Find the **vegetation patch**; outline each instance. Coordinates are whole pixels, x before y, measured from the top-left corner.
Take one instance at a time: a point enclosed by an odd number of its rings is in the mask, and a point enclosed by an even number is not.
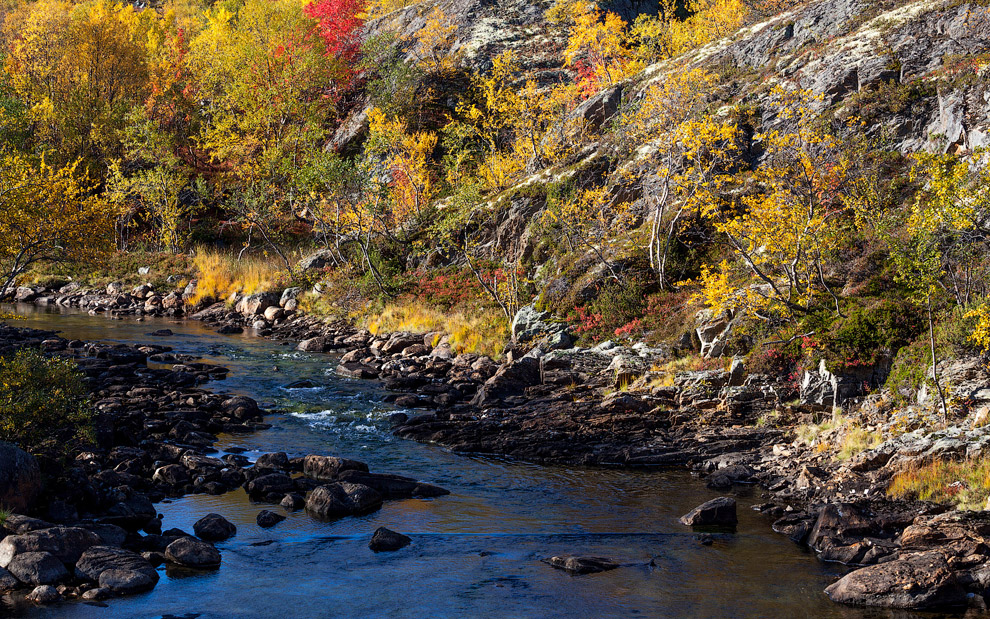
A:
[[[958,461],[946,460],[937,460],[927,464],[913,465],[895,475],[889,485],[887,493],[889,497],[897,499],[930,501],[938,503],[952,505],[960,509],[981,510],[985,507],[990,490],[990,462],[982,458]]]

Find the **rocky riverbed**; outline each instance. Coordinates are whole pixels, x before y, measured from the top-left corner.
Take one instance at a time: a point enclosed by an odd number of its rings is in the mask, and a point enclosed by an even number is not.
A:
[[[95,450],[72,454],[73,462],[55,471],[50,464],[43,493],[41,471],[32,457],[11,445],[0,442],[0,462],[4,463],[0,486],[0,504],[34,512],[40,518],[12,512],[0,525],[0,593],[18,592],[31,601],[46,605],[69,597],[94,601],[153,589],[159,578],[155,567],[164,563],[191,570],[218,569],[223,557],[212,544],[235,535],[237,529],[219,514],[209,514],[195,524],[192,533],[174,528],[164,530],[155,503],[193,493],[218,495],[244,487],[255,502],[278,504],[289,510],[303,509],[315,519],[336,519],[378,510],[386,500],[437,497],[449,494],[445,489],[401,476],[371,472],[365,463],[318,453],[290,460],[284,452],[263,454],[253,462],[236,453],[213,458],[218,433],[243,434],[271,427],[262,421],[265,413],[251,397],[217,395],[200,385],[227,376],[226,368],[181,358],[164,345],[135,346],[94,343],[61,338],[55,332],[0,326],[0,350],[6,353],[29,347],[74,359],[86,376],[95,411]],[[260,526],[275,527],[282,516],[262,509],[257,518]]]
[[[984,608],[990,580],[984,576],[990,551],[980,540],[989,520],[985,513],[957,514],[933,504],[888,501],[885,487],[895,469],[891,449],[865,452],[850,462],[838,463],[793,439],[793,427],[817,414],[812,407],[788,406],[796,388],[749,374],[735,365],[727,371],[684,372],[663,384],[649,369],[670,355],[667,350],[606,345],[591,349],[559,349],[568,343],[553,333],[553,343],[511,350],[502,364],[474,355],[456,354],[439,334],[369,334],[342,323],[329,324],[295,312],[293,290],[280,295],[258,295],[239,300],[233,308],[219,303],[193,315],[225,334],[245,331],[296,343],[300,351],[338,353],[338,375],[383,381],[399,406],[424,412],[394,416],[394,433],[401,437],[440,444],[461,453],[504,455],[540,463],[636,467],[686,466],[706,477],[708,485],[727,493],[756,484],[765,499],[758,507],[774,530],[813,550],[822,560],[850,566],[850,572],[826,590],[831,599],[841,603],[912,609]],[[94,305],[101,313],[178,315],[180,311],[126,297],[74,291],[50,301],[62,305]],[[257,483],[254,492],[270,499],[291,489],[283,483],[272,491]],[[756,423],[769,410],[779,417],[772,427]],[[215,422],[243,424],[245,419],[220,419]]]

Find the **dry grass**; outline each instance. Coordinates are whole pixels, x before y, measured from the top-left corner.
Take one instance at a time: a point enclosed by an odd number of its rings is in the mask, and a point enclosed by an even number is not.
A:
[[[889,497],[898,499],[921,500],[953,505],[961,509],[983,510],[990,492],[990,462],[983,459],[957,461],[940,460],[924,465],[912,466],[895,475],[890,484],[887,493]]]
[[[870,431],[858,426],[853,426],[848,429],[841,441],[839,447],[838,459],[845,461],[862,452],[877,447],[883,442],[882,433],[878,431]]]
[[[418,301],[401,301],[387,305],[382,311],[366,317],[364,321],[365,327],[374,334],[401,331],[420,333],[439,332],[447,334],[452,348],[459,353],[474,353],[496,358],[500,356],[509,337],[509,324],[503,315],[492,309],[464,310],[446,313]]]
[[[272,289],[284,273],[278,261],[257,257],[246,257],[238,260],[236,256],[208,250],[198,250],[194,258],[198,281],[192,304],[198,304],[204,301],[214,301],[227,299],[234,293],[251,294]]]

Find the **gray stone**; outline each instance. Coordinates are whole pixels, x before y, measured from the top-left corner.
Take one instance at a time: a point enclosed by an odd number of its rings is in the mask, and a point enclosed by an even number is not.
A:
[[[23,583],[33,585],[54,584],[69,579],[69,574],[62,562],[50,553],[44,552],[26,552],[17,555],[7,566],[8,571]]]
[[[221,562],[221,556],[219,552],[212,544],[190,537],[184,537],[174,541],[166,548],[165,555],[168,561],[184,567],[199,569],[210,569],[219,567]]]
[[[325,520],[370,512],[381,507],[383,500],[382,495],[366,485],[343,482],[320,486],[313,490],[307,498],[306,509],[313,516]]]
[[[733,526],[737,524],[737,510],[736,501],[729,497],[720,497],[706,502],[680,518],[681,524],[688,526]]]
[[[304,475],[318,481],[335,481],[341,472],[349,470],[368,472],[370,468],[364,463],[349,459],[330,456],[309,455],[304,458],[303,469]]]
[[[601,557],[569,556],[554,556],[544,560],[544,562],[558,569],[561,569],[576,574],[586,574],[597,573],[615,569],[620,566],[610,559]]]
[[[202,518],[194,524],[194,533],[201,539],[213,542],[226,540],[235,535],[237,531],[236,526],[219,514],[211,513]]]
[[[56,588],[50,585],[44,585],[34,588],[26,597],[26,599],[31,602],[42,605],[54,603],[60,600],[61,597]]]

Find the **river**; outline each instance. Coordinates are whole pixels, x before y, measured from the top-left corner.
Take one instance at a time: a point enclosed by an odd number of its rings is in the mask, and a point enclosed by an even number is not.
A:
[[[676,518],[717,494],[684,470],[654,472],[554,467],[455,455],[438,447],[396,439],[388,433],[386,392],[375,383],[337,377],[331,356],[296,352],[293,347],[246,335],[219,335],[196,322],[113,320],[70,310],[18,307],[22,326],[60,330],[65,337],[113,342],[168,344],[176,350],[231,369],[227,380],[206,385],[214,390],[251,396],[277,412],[266,418],[273,428],[252,435],[221,436],[217,449],[243,448],[250,459],[267,452],[337,455],[367,462],[372,471],[402,474],[445,487],[453,493],[439,499],[392,501],[373,514],[323,524],[298,511],[271,530],[260,529],[254,521],[261,508],[284,512],[283,508],[251,503],[242,489],[220,496],[194,495],[158,505],[166,528],[178,527],[191,532],[193,523],[208,512],[220,513],[239,527],[236,537],[218,544],[224,563],[218,571],[194,574],[167,570],[154,591],[97,605],[68,603],[49,608],[0,608],[0,615],[77,618],[196,617],[201,619],[291,617],[390,618],[739,617],[905,618],[917,615],[841,607],[830,603],[821,591],[842,573],[841,567],[824,564],[769,528],[769,522],[749,508],[760,501],[759,490],[737,493],[740,523],[735,534],[718,534],[713,545],[704,547]],[[596,575],[571,576],[538,561],[555,553],[607,556],[626,566]],[[411,536],[414,543],[398,552],[375,554],[366,547],[372,532],[381,525]],[[287,390],[284,386],[304,378],[318,385],[312,388]],[[168,327],[176,334],[167,338],[150,337],[151,331]]]

